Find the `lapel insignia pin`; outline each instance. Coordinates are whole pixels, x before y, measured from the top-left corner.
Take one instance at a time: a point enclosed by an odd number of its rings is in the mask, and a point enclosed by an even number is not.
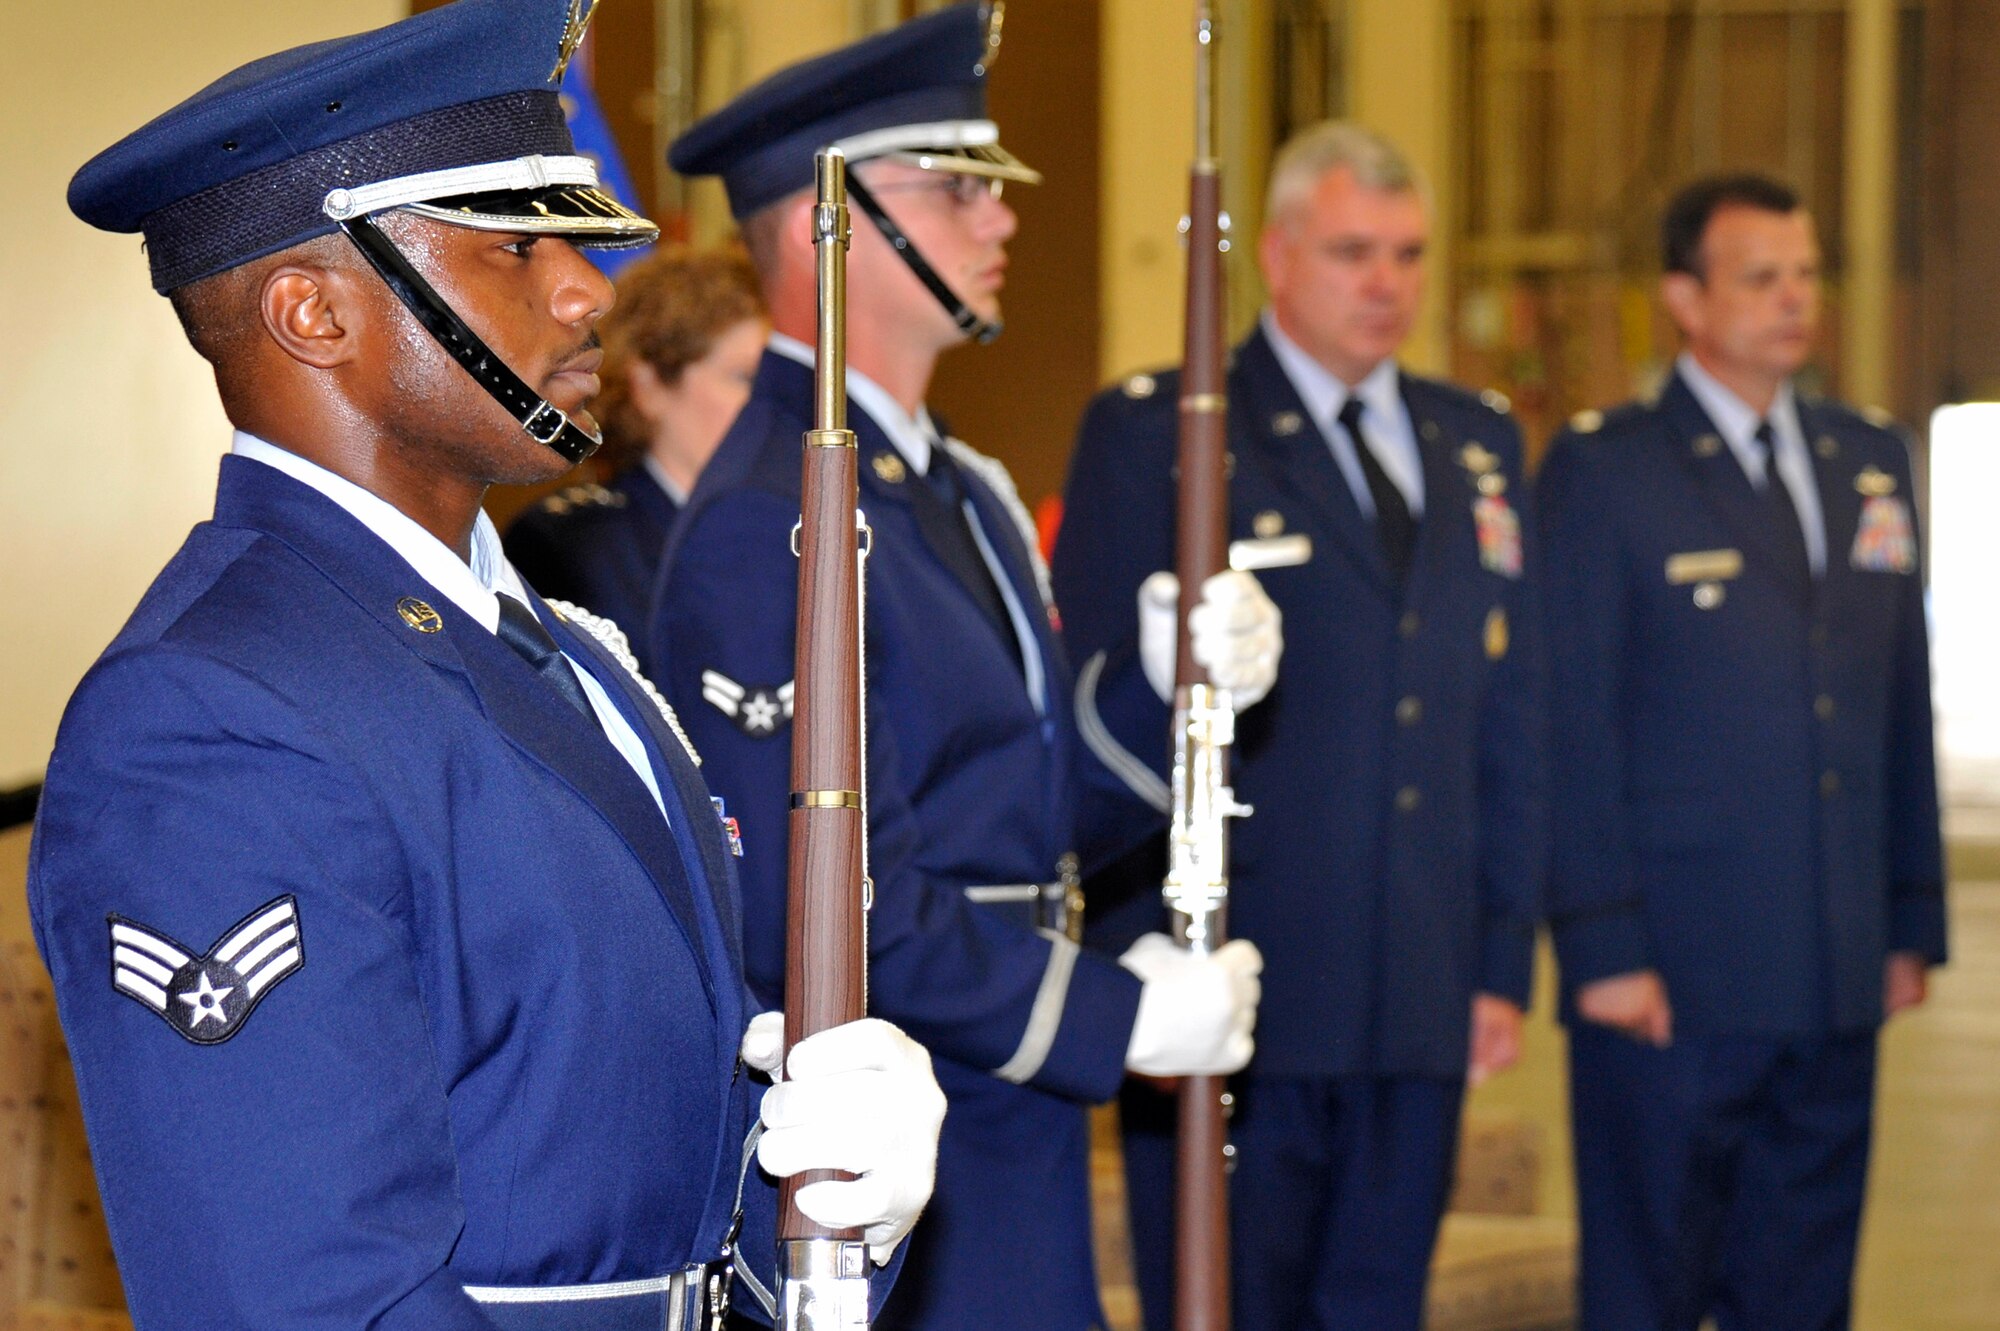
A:
[[[1898,487],[1897,478],[1870,464],[1857,474],[1853,482],[1855,490],[1865,496],[1873,497],[1894,495]]]
[[[1275,510],[1265,510],[1256,514],[1252,522],[1252,531],[1257,538],[1267,539],[1281,535],[1286,527],[1283,515]]]
[[[113,988],[157,1013],[176,1032],[195,1044],[218,1044],[237,1034],[253,1009],[274,986],[303,966],[302,938],[295,898],[288,894],[259,907],[218,939],[206,954],[194,955],[185,945],[138,922],[115,914],[109,917]]]
[[[1272,417],[1270,427],[1272,434],[1281,437],[1289,437],[1299,434],[1304,426],[1304,420],[1300,413],[1292,411],[1281,411]]]
[[[875,453],[871,460],[871,467],[878,478],[888,484],[902,484],[906,478],[907,469],[901,457],[891,452]]]
[[[746,686],[713,669],[702,672],[702,696],[732,721],[746,735],[753,738],[773,738],[790,724],[793,717],[795,685],[790,681],[776,687]]]
[[[1692,450],[1696,457],[1708,458],[1718,456],[1722,449],[1722,442],[1719,437],[1711,433],[1706,433],[1699,436],[1693,441]]]
[[[432,634],[440,632],[443,627],[442,619],[433,607],[421,599],[405,596],[398,601],[396,608],[401,619],[411,628],[421,633]]]
[[[1821,458],[1830,459],[1837,457],[1840,451],[1837,439],[1829,434],[1822,434],[1815,440],[1815,450]]]

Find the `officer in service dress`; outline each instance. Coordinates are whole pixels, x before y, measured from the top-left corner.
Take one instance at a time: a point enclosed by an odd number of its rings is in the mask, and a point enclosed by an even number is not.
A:
[[[1577,418],[1554,443],[1540,479],[1552,669],[1555,838],[1549,905],[1568,1020],[1580,1218],[1582,1323],[1593,1331],[1690,1331],[1708,1316],[1724,1331],[1845,1327],[1869,1146],[1877,1031],[1884,1018],[1923,1000],[1927,968],[1944,960],[1946,927],[1920,547],[1906,440],[1886,419],[1806,396],[1795,380],[1812,355],[1820,307],[1820,253],[1812,220],[1790,188],[1761,177],[1725,177],[1689,184],[1666,209],[1661,297],[1686,347],[1655,399]]]
[[[706,758],[705,774],[743,827],[747,960],[758,994],[772,1002],[782,981],[796,569],[789,538],[800,512],[801,439],[812,420],[814,150],[837,143],[850,163],[849,422],[860,438],[860,504],[869,529],[866,581],[872,898],[870,1008],[904,1025],[931,1049],[951,1106],[940,1147],[939,1190],[879,1327],[1084,1329],[1102,1324],[1091,1254],[1086,1104],[1113,1096],[1128,1065],[1163,1073],[1235,1069],[1249,1054],[1258,960],[1248,944],[1197,959],[1154,937],[1121,965],[1079,950],[1072,935],[1078,867],[1159,821],[1083,748],[1029,525],[1003,467],[944,434],[924,404],[933,365],[947,348],[997,333],[1006,244],[1017,224],[1000,191],[1037,177],[1004,149],[985,109],[985,78],[998,50],[997,6],[958,5],[778,73],[686,132],[669,157],[684,174],[720,175],[761,276],[776,330],[747,406],[701,479],[671,538],[650,633],[673,701]],[[1201,639],[1217,670],[1254,697],[1275,671],[1277,624],[1253,579],[1224,577],[1211,592],[1219,623]],[[1157,704],[1136,665],[1101,687],[1107,710]]]
[[[1231,933],[1255,941],[1267,961],[1257,1057],[1235,1087],[1232,1255],[1237,1326],[1352,1331],[1420,1326],[1428,1263],[1449,1188],[1463,1089],[1515,1061],[1527,997],[1542,864],[1543,697],[1521,441],[1504,401],[1408,373],[1394,359],[1419,310],[1428,222],[1421,186],[1396,148],[1362,127],[1332,122],[1305,131],[1275,159],[1259,256],[1271,303],[1235,355],[1228,382],[1233,538],[1308,537],[1311,560],[1263,575],[1285,618],[1286,669],[1269,697],[1240,721],[1232,765],[1236,795],[1256,812],[1231,826]],[[1146,580],[1173,550],[1178,374],[1139,375],[1094,400],[1080,431],[1054,563],[1067,640],[1087,682],[1112,678],[1145,642],[1132,628],[1135,596],[1144,619],[1163,591]],[[1170,1327],[1173,1101],[1136,1086],[1124,1102],[1133,1231],[1148,1326]],[[1164,676],[1143,745],[1105,758],[1165,808],[1169,729]],[[1121,870],[1131,899],[1116,914],[1154,925],[1163,856]]]
[[[602,422],[605,444],[594,461],[612,474],[608,482],[574,484],[544,498],[509,525],[502,544],[511,563],[542,593],[586,606],[634,634],[641,628],[669,528],[731,422],[747,400],[768,332],[754,271],[740,249],[673,246],[645,258],[619,272],[617,305],[603,322],[602,390],[592,408]]]
[[[920,1046],[879,1020],[842,1026],[791,1049],[787,1084],[768,1093],[742,1067],[776,1068],[781,1030],[745,988],[732,854],[684,734],[604,620],[542,599],[513,571],[479,505],[487,486],[557,476],[592,447],[593,330],[613,291],[574,246],[648,241],[655,228],[615,203],[571,146],[556,82],[581,33],[580,5],[552,0],[464,0],[373,32],[276,54],[231,73],[92,159],[71,182],[70,206],[92,226],[143,234],[154,287],[169,295],[236,428],[211,520],[197,526],[71,699],[48,770],[28,881],[34,932],[52,973],[122,1284],[137,1326],[228,1331],[705,1329],[733,1287],[739,1308],[769,1308],[776,1195],[749,1150],[759,1105],[767,1128],[754,1155],[772,1173],[841,1165],[862,1178],[806,1188],[800,1205],[823,1223],[863,1226],[877,1262],[888,1262],[928,1194],[941,1099]]]

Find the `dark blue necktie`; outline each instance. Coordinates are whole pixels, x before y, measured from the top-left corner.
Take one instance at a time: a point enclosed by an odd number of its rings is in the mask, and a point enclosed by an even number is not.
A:
[[[595,714],[574,671],[548,632],[531,609],[515,598],[504,593],[497,596],[500,612],[497,633],[500,639],[526,660],[537,673],[586,718],[596,722]]]
[[[1764,464],[1763,506],[1768,527],[1779,551],[1782,572],[1801,582],[1811,578],[1810,560],[1803,537],[1802,524],[1788,486],[1778,471],[1774,428],[1767,419],[1759,423],[1753,438]]]
[[[1406,579],[1412,561],[1417,527],[1403,493],[1387,475],[1379,460],[1363,438],[1360,427],[1364,406],[1359,397],[1350,395],[1340,410],[1338,418],[1351,440],[1373,501],[1377,536],[1385,561],[1399,582]]]

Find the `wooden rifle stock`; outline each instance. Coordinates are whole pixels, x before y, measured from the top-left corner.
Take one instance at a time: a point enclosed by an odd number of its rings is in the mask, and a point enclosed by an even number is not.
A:
[[[813,230],[819,280],[814,428],[803,437],[802,515],[794,540],[800,563],[797,617],[789,854],[785,1030],[787,1049],[815,1033],[859,1019],[865,1014],[867,872],[865,838],[861,560],[855,435],[846,428],[845,347],[845,260],[849,234],[843,155],[833,148],[816,157],[819,193]],[[812,1221],[795,1204],[800,1187],[841,1174],[811,1170],[781,1182],[779,1223],[780,1331],[846,1331],[867,1326],[868,1256],[859,1230],[831,1230]]]
[[[1216,29],[1210,5],[1197,8],[1196,153],[1191,173],[1187,237],[1186,329],[1179,412],[1176,570],[1180,585],[1178,658],[1176,671],[1174,800],[1169,873],[1164,893],[1172,912],[1176,939],[1195,951],[1214,951],[1225,936],[1227,817],[1245,813],[1227,786],[1227,748],[1233,740],[1233,714],[1194,658],[1187,620],[1208,578],[1228,567],[1227,441],[1224,250],[1220,168],[1213,144],[1213,51]],[[1179,1089],[1174,1324],[1177,1331],[1227,1331],[1230,1326],[1229,1229],[1226,1128],[1229,1099],[1223,1077],[1182,1078]]]

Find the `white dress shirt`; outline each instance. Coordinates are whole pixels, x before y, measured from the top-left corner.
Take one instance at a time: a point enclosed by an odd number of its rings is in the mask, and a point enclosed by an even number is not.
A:
[[[1264,310],[1260,324],[1282,368],[1327,442],[1363,514],[1373,521],[1376,509],[1362,466],[1339,416],[1350,395],[1364,404],[1359,433],[1386,475],[1402,494],[1413,518],[1421,519],[1424,509],[1423,468],[1414,427],[1400,391],[1399,372],[1394,360],[1383,360],[1357,385],[1351,388],[1284,334],[1272,310]]]
[[[498,531],[482,510],[473,524],[470,565],[423,527],[377,495],[308,460],[240,430],[233,435],[231,452],[271,467],[316,490],[358,520],[410,566],[417,576],[491,633],[498,634],[500,594],[510,595],[525,605],[529,604],[524,584],[504,556]],[[566,654],[608,740],[647,787],[663,817],[667,814],[656,777],[642,741],[587,666]]]
[[[1768,482],[1763,451],[1754,436],[1760,423],[1767,418],[1773,427],[1775,467],[1789,493],[1799,521],[1813,576],[1823,576],[1826,564],[1826,539],[1823,514],[1807,443],[1797,414],[1795,393],[1789,381],[1780,387],[1767,417],[1762,417],[1708,373],[1690,353],[1684,352],[1676,360],[1676,370],[1696,398],[1758,493],[1765,492]]]
[[[942,436],[924,405],[913,418],[887,390],[864,374],[850,367],[847,372],[847,393],[885,433],[910,470],[920,477],[927,476],[933,448],[942,447]],[[1029,697],[1038,715],[1046,715],[1046,679],[1041,657],[1030,621],[970,499],[962,501],[962,510],[981,556],[1004,603],[1017,639]],[[786,334],[773,331],[767,345],[774,352],[812,369],[816,362],[815,349]]]

